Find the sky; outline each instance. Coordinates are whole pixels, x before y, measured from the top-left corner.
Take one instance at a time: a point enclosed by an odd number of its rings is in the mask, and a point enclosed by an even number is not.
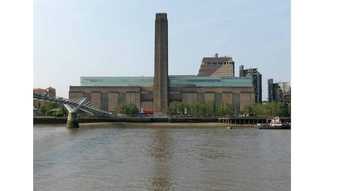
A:
[[[238,76],[239,66],[243,65],[247,68],[257,68],[262,75],[263,100],[267,100],[267,79],[272,78],[276,81],[290,81],[290,0],[211,0],[207,1],[187,0],[34,0],[34,87],[45,88],[51,86],[56,88],[57,96],[68,97],[69,85],[80,85],[80,76],[154,76],[154,29],[155,13],[160,12],[167,12],[168,26],[169,75],[197,75],[203,56],[213,56],[216,52],[221,56],[231,56],[235,62],[235,75]]]

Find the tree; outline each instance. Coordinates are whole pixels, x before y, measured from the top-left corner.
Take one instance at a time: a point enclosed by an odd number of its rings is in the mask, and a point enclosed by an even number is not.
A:
[[[290,116],[290,104],[281,104],[280,112],[280,116],[285,116],[286,117]]]
[[[227,115],[231,115],[233,114],[233,110],[231,106],[232,105],[227,104],[223,104],[219,106],[218,107],[217,114],[223,116]]]
[[[280,116],[280,115],[282,112],[282,103],[276,102],[272,102],[265,104],[266,111],[266,115],[269,116]]]
[[[171,115],[175,115],[180,114],[179,107],[180,102],[171,102],[169,106],[169,114]]]
[[[247,113],[252,116],[266,116],[264,117],[271,116],[289,116],[289,110],[288,105],[278,102],[271,102],[267,103],[262,103],[264,104],[258,103],[254,104],[244,109],[243,113]]]
[[[232,115],[233,111],[230,105],[226,104],[216,104],[212,102],[210,103],[193,103],[189,104],[180,102],[171,102],[169,106],[169,114],[172,115],[188,115],[196,117],[217,116]]]
[[[114,115],[116,115],[118,113],[119,109],[119,107],[118,106],[114,106],[112,109],[111,113]]]
[[[51,102],[44,102],[40,107],[39,109],[41,113],[43,113],[45,115],[49,115],[49,114],[48,112],[53,109],[59,108],[59,105],[57,103]]]
[[[134,104],[126,104],[122,106],[122,113],[129,115],[133,115],[138,113],[139,111],[136,105]]]
[[[47,111],[46,114],[49,116],[61,117],[66,115],[66,110],[62,107],[57,107],[59,108],[54,108]]]

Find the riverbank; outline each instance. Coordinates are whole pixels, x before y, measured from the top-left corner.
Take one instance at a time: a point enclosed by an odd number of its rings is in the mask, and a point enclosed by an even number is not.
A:
[[[214,117],[205,117],[201,118],[187,117],[115,117],[111,118],[89,117],[80,117],[79,120],[80,123],[87,123],[108,122],[130,122],[151,123],[160,123],[169,122],[173,123],[184,122],[192,123],[211,122],[218,122],[218,118]],[[39,117],[34,117],[34,124],[51,124],[66,123],[67,118],[65,117],[54,117],[43,116]]]
[[[155,122],[151,123],[145,122],[97,122],[95,123],[80,123],[80,128],[86,129],[107,128],[216,128],[237,129],[260,129],[254,124],[228,124],[216,122],[208,122],[194,123],[184,122],[186,123],[180,122],[173,123],[167,122]],[[56,127],[56,126],[61,127],[66,127],[66,123],[65,125],[59,124],[49,124],[51,128],[51,126]],[[291,129],[289,128],[283,128],[278,127],[274,128],[259,128],[262,129]],[[47,124],[41,124],[35,124],[36,127],[41,127]]]
[[[237,129],[256,128],[257,128],[257,126],[253,124],[230,124],[228,125],[223,123],[215,122],[190,123],[186,122],[185,123],[181,122],[171,123],[140,123],[122,122],[118,122],[114,123],[110,123],[115,126],[126,127],[136,127],[136,128],[140,127],[144,128],[147,127],[154,128],[152,127],[159,128],[207,128],[211,128],[209,127],[216,128],[220,128]],[[91,124],[87,124],[86,126],[91,126]]]
[[[222,123],[214,122],[191,123],[185,122],[186,123],[180,122],[175,123],[163,122],[155,122],[151,123],[139,122],[99,122],[95,123],[80,123],[80,128],[84,128],[88,129],[93,128],[220,128],[237,129],[256,128],[256,125],[251,124],[233,125],[227,125]],[[64,127],[59,124],[51,124],[49,125]],[[40,126],[46,125],[47,124],[35,124],[39,127]]]
[[[226,118],[212,117],[199,117],[201,118],[195,117],[121,117],[109,118],[87,117],[80,117],[79,120],[80,123],[87,123],[110,122],[115,122],[138,123],[219,123],[221,124],[225,123],[239,125],[255,125],[258,123],[266,123],[269,118],[261,117],[230,117]],[[66,123],[67,117],[34,117],[33,124],[61,124]],[[290,122],[290,118],[281,118],[282,122]]]

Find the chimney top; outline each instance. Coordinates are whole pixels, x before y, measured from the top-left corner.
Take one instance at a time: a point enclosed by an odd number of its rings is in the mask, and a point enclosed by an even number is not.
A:
[[[156,19],[167,19],[167,13],[163,13],[165,12],[161,13],[156,13]]]

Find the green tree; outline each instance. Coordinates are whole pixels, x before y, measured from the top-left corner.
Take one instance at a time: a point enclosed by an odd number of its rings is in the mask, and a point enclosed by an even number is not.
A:
[[[266,115],[269,116],[279,116],[281,113],[282,104],[278,102],[271,102],[266,104],[265,105],[266,111]]]
[[[180,102],[171,102],[169,106],[169,114],[172,115],[190,115],[196,117],[218,116],[230,115],[234,113],[231,106],[227,104],[217,104],[210,102],[212,103],[193,103],[189,104]]]
[[[222,104],[221,106],[220,104],[218,111],[218,115],[224,116],[227,115],[231,115],[233,114],[233,110],[231,106],[232,105],[226,104]]]
[[[206,113],[205,116],[213,116],[214,115],[216,110],[215,105],[215,103],[211,102],[207,102],[205,105],[206,109]]]
[[[122,107],[122,113],[129,115],[133,115],[138,113],[139,111],[136,105],[134,104],[124,104]]]
[[[116,115],[119,111],[119,107],[118,106],[114,106],[112,109],[111,113],[114,115]]]
[[[280,116],[285,116],[286,117],[290,116],[290,104],[281,104],[280,112]]]
[[[52,110],[53,109],[59,108],[59,105],[57,103],[51,102],[44,102],[40,107],[39,109],[41,113],[45,114],[43,115],[48,115],[48,111]]]
[[[181,103],[179,102],[178,102],[174,101],[176,102],[171,102],[169,106],[169,114],[172,115],[176,115],[181,114],[180,108],[179,108]]]
[[[47,111],[46,114],[49,116],[61,117],[66,115],[67,112],[66,111],[63,107],[57,107],[59,108],[54,108]]]
[[[254,104],[244,109],[243,113],[247,113],[252,116],[266,116],[264,117],[273,116],[289,116],[289,110],[288,105],[284,105],[283,103],[277,102],[271,102],[267,103],[262,103],[264,104],[258,103]]]

